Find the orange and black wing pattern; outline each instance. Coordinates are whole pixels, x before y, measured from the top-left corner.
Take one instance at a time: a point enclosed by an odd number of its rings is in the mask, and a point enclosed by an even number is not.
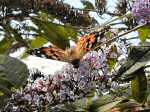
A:
[[[58,60],[63,61],[65,57],[65,51],[57,47],[53,46],[48,46],[50,47],[43,47],[35,49],[29,50],[27,53],[31,55],[35,55],[35,56],[49,59]]]
[[[91,35],[81,37],[79,41],[77,43],[76,48],[72,49],[66,49],[65,51],[55,46],[43,47],[36,49],[31,50],[26,53],[29,53],[30,55],[34,55],[40,57],[56,60],[68,62],[71,62],[75,60],[80,60],[88,51],[92,50],[92,49],[97,42],[97,35],[98,37],[97,33],[92,33],[94,34],[89,34]]]
[[[97,42],[97,40],[98,34],[96,33],[92,33],[94,34],[89,34],[91,35],[81,37],[77,44],[76,51],[78,56],[81,57],[87,53],[89,51],[93,49]]]

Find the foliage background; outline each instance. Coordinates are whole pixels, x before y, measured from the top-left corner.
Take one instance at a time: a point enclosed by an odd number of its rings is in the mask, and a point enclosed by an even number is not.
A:
[[[13,53],[15,53],[21,49],[23,49],[23,52],[19,58],[21,60],[25,59],[29,55],[25,52],[31,49],[42,47],[43,45],[50,44],[58,46],[60,48],[65,49],[70,47],[70,41],[76,43],[79,39],[79,37],[95,32],[99,32],[106,27],[110,27],[108,34],[106,31],[103,39],[107,39],[106,43],[102,41],[102,45],[101,46],[107,43],[109,45],[105,48],[104,46],[104,51],[109,48],[110,52],[107,54],[115,53],[118,55],[121,53],[124,58],[115,58],[107,60],[107,65],[111,68],[108,73],[113,74],[114,65],[119,63],[120,68],[115,66],[117,71],[117,84],[123,84],[127,82],[131,81],[131,85],[130,88],[117,89],[119,91],[120,95],[116,97],[125,96],[120,92],[124,89],[126,91],[130,91],[133,93],[126,99],[122,98],[117,100],[114,105],[110,102],[107,102],[107,99],[111,99],[113,96],[107,96],[101,99],[94,103],[90,100],[95,96],[93,95],[88,98],[88,103],[86,106],[83,102],[83,98],[78,105],[72,103],[68,104],[62,105],[62,110],[67,107],[72,106],[70,109],[80,110],[85,111],[108,111],[114,106],[117,108],[122,109],[121,104],[127,103],[126,110],[131,103],[136,104],[137,105],[132,107],[140,107],[141,104],[145,105],[146,109],[148,108],[147,97],[149,93],[147,89],[148,84],[142,82],[147,82],[148,78],[145,74],[144,69],[147,64],[149,60],[149,26],[141,25],[136,21],[131,12],[132,8],[133,0],[116,0],[112,1],[108,0],[97,0],[93,1],[83,0],[80,1],[81,6],[75,7],[79,5],[72,3],[73,6],[69,5],[67,1],[59,0],[14,0],[16,1],[8,0],[0,0],[0,27],[1,33],[0,50],[0,54],[13,56]],[[121,48],[125,47],[122,52],[117,53],[115,47],[110,47],[115,43],[119,44]],[[146,16],[141,14],[140,16],[133,12],[136,16],[140,18]],[[2,89],[1,92],[2,100],[5,93]],[[127,60],[124,64],[120,64],[122,61],[121,59]],[[11,84],[7,86],[12,89],[15,87]],[[112,93],[116,95],[115,90],[113,91],[109,88]],[[132,97],[135,101],[130,103],[130,100]],[[103,101],[106,101],[104,105],[99,103]],[[0,75],[0,79],[2,79],[4,75]],[[111,8],[111,5],[114,5],[114,9]],[[52,109],[50,105],[48,110]],[[101,82],[101,85],[98,87],[103,87]],[[83,107],[77,107],[82,105],[83,103]],[[105,108],[101,107],[106,105],[107,105]],[[138,33],[133,31],[138,30]],[[112,105],[110,107],[106,104]],[[15,98],[18,98],[17,94]],[[111,82],[110,86],[114,81]],[[63,110],[66,111],[71,111],[69,110]],[[131,35],[124,35],[129,34]],[[104,89],[105,92],[105,86]]]

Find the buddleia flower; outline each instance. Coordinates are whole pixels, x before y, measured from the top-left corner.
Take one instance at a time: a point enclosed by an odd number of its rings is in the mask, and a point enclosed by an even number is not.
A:
[[[133,15],[135,18],[137,22],[137,23],[141,24],[141,23],[145,24],[143,23],[150,23],[150,0],[137,0],[133,3],[133,7],[132,11]]]

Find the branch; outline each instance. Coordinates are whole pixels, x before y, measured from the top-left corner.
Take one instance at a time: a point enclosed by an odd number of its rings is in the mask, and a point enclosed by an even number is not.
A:
[[[135,37],[128,38],[120,39],[120,40],[124,41],[128,40],[137,39],[139,37],[137,36]]]
[[[85,12],[89,12],[90,11],[98,13],[100,11],[93,9],[86,9],[76,8],[72,7],[74,8],[68,8],[71,10],[77,10]],[[113,16],[121,16],[121,14],[109,12],[110,11],[106,11],[103,13]]]
[[[128,30],[128,31],[121,34],[111,39],[110,39],[107,41],[101,44],[94,48],[95,49],[99,48],[103,45],[106,44],[110,44],[110,43],[115,41],[117,39],[125,35],[127,35],[127,34],[137,30],[140,28],[144,27],[146,24],[141,24],[143,25],[140,25],[130,30]]]

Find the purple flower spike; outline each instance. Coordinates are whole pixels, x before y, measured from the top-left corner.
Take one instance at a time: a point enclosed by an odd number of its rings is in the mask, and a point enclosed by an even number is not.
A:
[[[141,24],[150,23],[150,0],[136,0],[133,5],[133,7],[132,11],[133,15],[136,19],[139,24],[143,23]]]

